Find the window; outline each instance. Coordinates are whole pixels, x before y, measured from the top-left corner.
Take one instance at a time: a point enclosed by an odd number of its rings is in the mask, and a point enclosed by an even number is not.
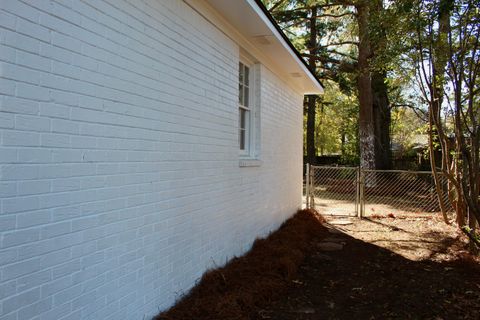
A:
[[[250,67],[241,62],[239,64],[239,146],[241,155],[248,155],[250,150],[250,135],[251,117],[250,86]]]
[[[240,159],[239,164],[241,167],[256,166],[261,166],[260,155],[260,89],[260,79],[261,65],[246,61],[254,61],[243,56],[239,64],[238,89],[238,142]]]

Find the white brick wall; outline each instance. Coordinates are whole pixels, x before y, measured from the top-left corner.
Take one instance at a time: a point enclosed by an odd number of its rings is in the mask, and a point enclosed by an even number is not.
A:
[[[261,67],[261,167],[239,167],[237,140],[237,75],[239,47],[180,0],[133,0],[1,0],[0,7],[0,320],[103,319],[144,319],[170,305],[198,279],[205,270],[247,250],[256,236],[264,236],[292,214],[300,206],[302,147],[302,98],[266,68]]]

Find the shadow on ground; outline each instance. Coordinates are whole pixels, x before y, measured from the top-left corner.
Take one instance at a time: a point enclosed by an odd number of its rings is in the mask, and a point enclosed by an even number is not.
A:
[[[313,241],[311,249],[286,295],[269,306],[259,311],[257,319],[299,320],[304,319],[470,319],[480,319],[480,267],[473,261],[465,260],[445,262],[435,262],[430,260],[414,261],[406,258],[389,250],[357,239],[337,230],[331,230],[330,240],[344,245],[342,250],[327,252],[320,250],[321,236]],[[435,252],[443,252],[448,250],[454,239],[446,239],[435,244]],[[407,246],[416,245],[406,240],[402,245]]]

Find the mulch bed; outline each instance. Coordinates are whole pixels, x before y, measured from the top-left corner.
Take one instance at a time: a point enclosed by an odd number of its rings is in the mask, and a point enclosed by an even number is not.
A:
[[[169,310],[156,316],[154,320],[205,320],[236,319],[240,320],[254,319],[259,316],[259,310],[284,294],[291,284],[292,280],[297,276],[297,272],[313,239],[325,234],[324,221],[319,214],[311,210],[301,210],[266,239],[257,239],[248,253],[242,257],[233,259],[224,267],[206,272],[200,282],[188,294]]]
[[[365,221],[351,225],[349,232],[363,237],[363,241],[325,225],[322,217],[314,211],[301,210],[266,239],[257,240],[245,256],[234,259],[224,267],[207,272],[196,287],[169,310],[158,315],[154,320],[207,319],[212,320],[235,319],[242,320],[253,319],[297,320],[330,319],[428,319],[436,320],[459,319],[480,319],[480,268],[477,260],[467,257],[442,261],[427,257],[417,261],[404,257],[417,251],[415,246],[427,245],[429,241],[417,242],[415,237],[404,243],[404,235],[417,233],[414,223],[402,219],[386,218],[374,221]],[[438,253],[454,250],[459,253],[458,245],[463,245],[454,239],[434,245]],[[401,246],[399,253],[370,243],[375,243],[381,236],[391,240],[392,246]],[[333,251],[325,250],[324,244],[341,244],[342,249]],[[371,233],[372,226],[375,230],[371,236],[364,236]],[[438,240],[445,239],[445,234],[440,235]]]

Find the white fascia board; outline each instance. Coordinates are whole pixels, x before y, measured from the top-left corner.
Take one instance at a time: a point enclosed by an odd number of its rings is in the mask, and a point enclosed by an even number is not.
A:
[[[262,10],[257,3],[253,0],[245,0],[252,8],[257,14],[260,18],[270,30],[270,31],[282,45],[285,50],[289,53],[306,75],[312,81],[319,91],[313,93],[323,93],[323,88],[318,81],[312,74],[305,65],[300,59],[283,37]]]
[[[240,48],[245,50],[266,67],[284,81],[297,92],[303,94],[319,94],[323,93],[323,88],[299,59],[276,29],[255,2],[250,0],[182,0],[188,5],[238,45]],[[279,49],[282,52],[276,51],[269,52],[267,49],[253,43],[253,39],[245,34],[247,32],[241,32],[240,27],[249,26],[250,24],[259,26],[263,29],[268,31],[268,37],[274,41],[275,49]],[[295,77],[285,68],[285,64],[281,62],[279,56],[287,57],[288,65],[295,67],[294,74],[301,74],[301,78]],[[228,14],[235,16],[241,15],[244,23],[237,27],[232,21],[227,18]]]

